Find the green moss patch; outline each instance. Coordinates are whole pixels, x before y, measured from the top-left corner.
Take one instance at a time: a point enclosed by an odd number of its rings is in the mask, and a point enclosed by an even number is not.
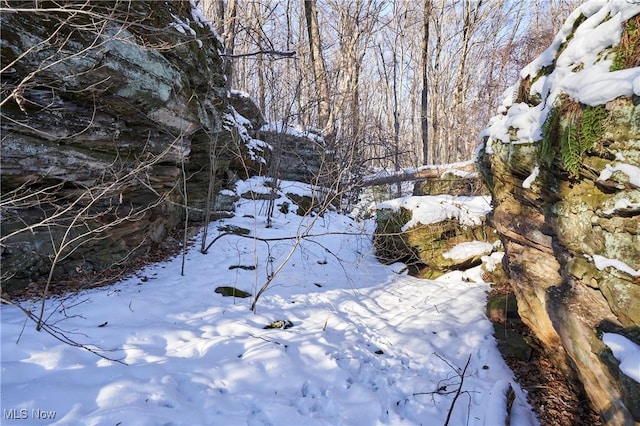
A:
[[[220,286],[215,289],[215,293],[221,294],[224,297],[249,298],[251,294],[242,290],[229,286]]]

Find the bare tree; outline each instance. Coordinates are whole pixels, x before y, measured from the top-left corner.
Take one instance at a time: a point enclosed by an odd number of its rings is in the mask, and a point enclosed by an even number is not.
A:
[[[423,11],[423,33],[421,49],[422,90],[421,91],[421,114],[420,114],[422,145],[422,164],[427,165],[430,161],[430,150],[429,127],[430,118],[429,111],[429,45],[431,16],[433,5],[431,0],[425,0]]]
[[[550,34],[578,0],[536,1],[529,3],[504,0],[472,1],[427,0],[421,3],[386,0],[360,0],[349,2],[330,0],[308,0],[267,3],[255,0],[238,0],[238,10],[252,11],[239,24],[234,55],[238,56],[271,49],[297,52],[296,61],[272,62],[267,54],[238,62],[241,71],[234,75],[234,84],[256,97],[270,120],[277,121],[290,114],[292,124],[322,128],[339,156],[360,157],[364,164],[405,167],[470,159],[477,143],[476,136],[497,106],[503,91],[511,85],[523,63],[544,48],[544,42],[536,43],[541,34]],[[295,98],[294,111],[277,110],[277,98]],[[392,52],[397,56],[396,81],[393,77]],[[399,104],[394,109],[394,88],[393,81]],[[395,155],[396,133],[399,153]]]
[[[226,9],[226,15],[224,21],[226,27],[224,33],[224,41],[225,53],[227,56],[225,62],[225,74],[227,78],[227,90],[230,90],[232,86],[233,76],[233,61],[232,57],[234,53],[236,33],[237,33],[237,23],[238,19],[237,12],[237,0],[229,0],[229,3]]]
[[[325,130],[326,135],[333,135],[333,123],[331,123],[331,113],[329,89],[329,85],[327,73],[321,41],[316,0],[302,0],[303,2],[311,63],[317,95],[318,115],[318,124],[320,128]]]

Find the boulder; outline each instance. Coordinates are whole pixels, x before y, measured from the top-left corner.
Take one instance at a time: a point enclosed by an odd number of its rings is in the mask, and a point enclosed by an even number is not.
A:
[[[272,149],[266,153],[265,158],[272,168],[269,175],[285,180],[303,182],[313,184],[318,184],[323,167],[326,169],[331,158],[323,138],[320,133],[311,129],[301,130],[282,123],[269,123],[260,128],[257,138],[266,142]]]
[[[444,194],[473,196],[487,194],[489,193],[479,173],[475,172],[470,172],[454,170],[448,171],[437,177],[429,177],[419,181],[414,184],[413,195],[417,196],[430,195],[437,195]]]
[[[374,235],[374,246],[377,259],[386,264],[402,262],[408,265],[413,275],[432,279],[452,270],[465,270],[481,264],[483,257],[495,250],[493,245],[497,240],[495,233],[485,222],[482,215],[464,215],[467,210],[463,203],[472,197],[459,198],[444,195],[439,197],[425,196],[394,200],[379,204],[376,213],[376,229]],[[433,212],[425,218],[414,218],[418,211],[422,213],[426,209]],[[477,204],[488,203],[488,198],[473,197]]]

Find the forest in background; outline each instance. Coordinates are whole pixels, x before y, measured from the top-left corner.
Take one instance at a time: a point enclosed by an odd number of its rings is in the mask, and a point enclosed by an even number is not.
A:
[[[504,91],[517,81],[520,69],[549,45],[553,37],[568,15],[580,2],[576,0],[427,0],[423,1],[367,0],[289,0],[283,1],[253,0],[202,0],[203,10],[224,40],[228,87],[246,92],[257,101],[267,120],[294,126],[319,128],[345,164],[396,169],[469,160],[479,142],[477,136],[501,102]]]

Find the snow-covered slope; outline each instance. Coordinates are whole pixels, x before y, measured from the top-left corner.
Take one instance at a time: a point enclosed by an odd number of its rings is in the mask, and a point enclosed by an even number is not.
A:
[[[525,398],[499,354],[483,309],[488,285],[480,280],[480,270],[468,272],[477,282],[463,282],[457,274],[428,282],[393,272],[396,268],[379,264],[372,255],[370,237],[372,222],[357,222],[336,213],[304,218],[276,211],[272,229],[265,228],[266,202],[240,199],[234,219],[210,224],[209,240],[235,225],[251,230],[250,236],[227,235],[214,242],[207,255],[198,252],[199,241],[187,252],[184,277],[180,274],[181,257],[147,268],[115,285],[49,301],[46,318],[53,330],[90,347],[102,355],[122,362],[107,360],[85,350],[62,343],[45,332],[37,332],[16,307],[2,305],[2,424],[111,425],[422,425],[444,424],[466,367],[460,396],[452,410],[450,425],[491,425],[504,420],[505,394],[510,385],[516,391],[511,424],[528,425],[537,423]],[[251,299],[223,297],[213,291],[219,286],[233,286],[254,294],[283,262],[287,262],[258,301],[256,314],[249,310]],[[264,192],[264,182],[257,177],[238,186]],[[277,320],[290,321],[292,328],[263,328]],[[293,183],[282,182],[282,192],[292,192]],[[287,240],[281,238],[312,234],[316,236]],[[296,184],[294,192],[310,191]]]

